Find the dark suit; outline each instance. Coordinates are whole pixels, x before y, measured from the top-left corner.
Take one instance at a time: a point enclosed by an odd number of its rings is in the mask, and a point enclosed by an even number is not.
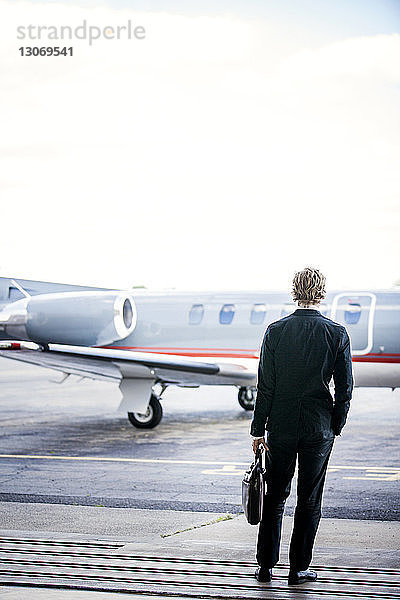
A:
[[[289,555],[291,569],[298,571],[306,570],[311,562],[313,545],[321,514],[322,495],[327,466],[335,435],[339,435],[346,421],[353,387],[350,342],[346,329],[341,325],[325,317],[317,309],[297,309],[294,313],[269,325],[265,333],[261,348],[255,408],[250,433],[257,438],[263,436],[267,428],[267,493],[265,499],[263,516],[260,524],[257,548],[257,561],[262,567],[271,568],[278,562],[282,518],[285,501],[289,494],[297,457],[298,461],[298,472],[297,503]],[[335,402],[329,390],[329,383],[333,375],[335,389]]]

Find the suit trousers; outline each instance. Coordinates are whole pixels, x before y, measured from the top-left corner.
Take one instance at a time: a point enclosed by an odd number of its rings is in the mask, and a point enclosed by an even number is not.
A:
[[[258,564],[266,568],[272,568],[279,560],[282,519],[286,500],[290,493],[292,479],[295,471],[296,459],[298,458],[297,500],[289,553],[290,568],[297,571],[307,570],[311,562],[314,542],[321,516],[322,495],[328,462],[332,450],[335,434],[331,431],[309,433],[287,434],[275,432],[268,432],[267,442],[269,449],[266,453],[266,474],[267,491],[264,501],[263,515],[259,526],[256,557]]]

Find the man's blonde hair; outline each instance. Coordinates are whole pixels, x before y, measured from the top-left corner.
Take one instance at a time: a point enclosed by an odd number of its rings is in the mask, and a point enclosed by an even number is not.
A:
[[[325,276],[317,269],[310,267],[305,267],[302,271],[296,272],[293,279],[292,290],[292,294],[294,301],[302,305],[313,305],[318,304],[321,300],[325,298],[326,294],[325,286],[326,280]]]

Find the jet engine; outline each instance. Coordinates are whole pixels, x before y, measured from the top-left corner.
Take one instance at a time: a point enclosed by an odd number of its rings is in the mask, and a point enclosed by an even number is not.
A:
[[[10,304],[0,312],[0,339],[3,331],[7,338],[32,341],[41,344],[53,343],[88,346],[100,346],[107,345],[125,338],[133,331],[136,325],[137,315],[133,297],[128,293],[117,291],[89,291],[85,292],[70,292],[42,294],[25,298]]]

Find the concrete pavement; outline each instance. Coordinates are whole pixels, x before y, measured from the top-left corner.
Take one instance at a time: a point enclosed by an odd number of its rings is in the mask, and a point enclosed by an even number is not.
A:
[[[281,559],[272,584],[259,584],[254,579],[254,550],[257,528],[247,524],[243,515],[212,513],[126,509],[98,507],[12,503],[0,503],[1,542],[0,597],[9,600],[71,600],[104,598],[110,600],[128,596],[186,598],[286,598],[306,594],[308,598],[400,598],[399,578],[400,554],[400,522],[322,519],[315,547],[313,564],[320,575],[317,583],[294,588],[287,585],[287,551],[293,517],[284,518]],[[21,583],[18,587],[9,584]]]

